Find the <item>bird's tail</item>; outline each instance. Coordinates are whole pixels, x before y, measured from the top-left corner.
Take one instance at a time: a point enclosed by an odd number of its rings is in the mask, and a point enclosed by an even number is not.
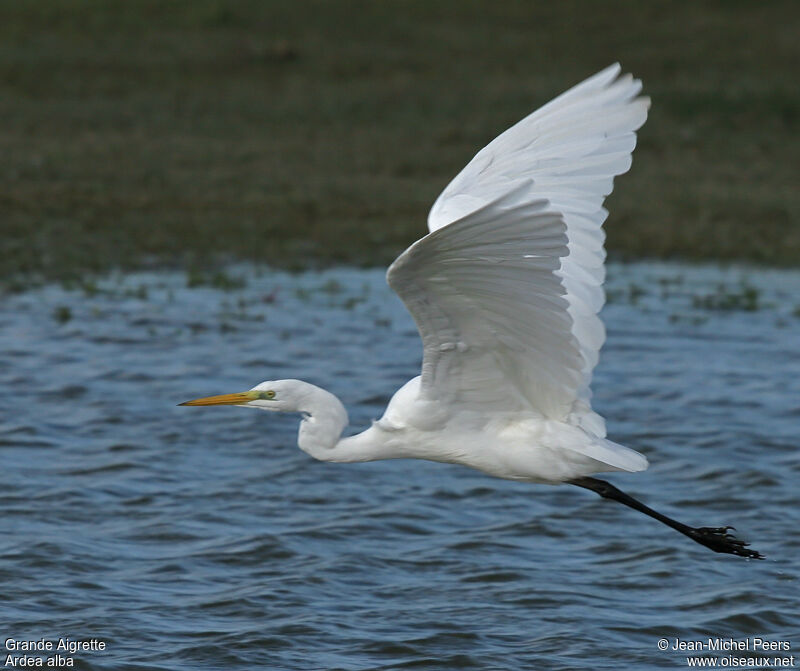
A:
[[[639,452],[604,438],[591,436],[591,442],[580,447],[577,451],[608,466],[609,471],[619,471],[636,472],[646,470],[649,464],[647,458]]]

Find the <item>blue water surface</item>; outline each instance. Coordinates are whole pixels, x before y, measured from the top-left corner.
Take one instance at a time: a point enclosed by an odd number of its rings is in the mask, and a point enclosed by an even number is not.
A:
[[[798,568],[800,513],[800,272],[639,263],[609,267],[608,340],[595,376],[594,407],[607,418],[610,438],[646,453],[652,465],[644,474],[609,474],[610,481],[658,509],[692,525],[734,524],[768,559],[760,562],[715,554],[641,514],[571,486],[549,487],[497,480],[462,467],[411,460],[342,465],[315,462],[295,446],[297,418],[231,408],[185,408],[176,403],[199,396],[244,390],[265,379],[298,377],[329,388],[348,405],[354,430],[379,417],[392,393],[419,370],[421,347],[412,320],[385,284],[382,271],[340,270],[291,274],[248,266],[233,267],[206,285],[188,287],[185,274],[164,272],[113,277],[76,287],[49,286],[5,298],[0,309],[0,579],[0,633],[3,641],[101,641],[106,648],[68,654],[77,669],[129,670],[250,669],[682,669],[690,653],[658,649],[658,641],[761,638],[789,642],[791,650],[769,656],[800,655]]]

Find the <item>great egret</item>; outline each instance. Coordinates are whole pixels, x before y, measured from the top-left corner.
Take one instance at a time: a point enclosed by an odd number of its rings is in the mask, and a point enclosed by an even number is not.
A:
[[[399,458],[416,458],[467,465],[499,478],[551,484],[567,483],[585,488],[651,516],[714,551],[754,558],[763,557],[728,532],[732,527],[692,528],[658,513],[604,481],[588,476],[603,471],[642,471],[649,465],[644,455],[606,439],[605,421],[590,408],[590,379],[606,334],[598,313],[604,303],[603,198],[613,190],[613,177],[629,170],[637,130],[646,120],[650,99],[638,96],[642,84],[615,64],[570,89],[508,129],[478,153],[437,198],[427,218],[430,232],[400,255],[389,268],[386,279],[412,313],[424,345],[422,372],[395,393],[382,417],[363,433],[341,438],[349,419],[337,396],[301,380],[266,381],[245,392],[201,398],[180,405],[235,405],[302,414],[297,445],[315,459],[331,462],[355,462]]]

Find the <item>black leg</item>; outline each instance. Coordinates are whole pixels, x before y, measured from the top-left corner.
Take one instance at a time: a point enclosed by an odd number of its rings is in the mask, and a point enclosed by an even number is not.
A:
[[[652,517],[716,552],[733,554],[754,559],[765,559],[759,552],[747,548],[747,544],[727,532],[734,529],[729,526],[717,528],[700,527],[696,528],[683,524],[657,512],[605,481],[590,477],[583,477],[568,481],[568,483],[591,490],[603,497],[619,502]]]

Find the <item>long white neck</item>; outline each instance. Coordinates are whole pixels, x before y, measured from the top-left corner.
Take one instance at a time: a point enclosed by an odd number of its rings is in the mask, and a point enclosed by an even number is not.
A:
[[[308,389],[298,409],[303,415],[298,434],[298,447],[316,459],[331,462],[357,462],[391,458],[399,456],[388,449],[380,432],[372,428],[355,436],[340,438],[349,421],[347,411],[339,399],[331,393],[321,388],[308,384]]]

